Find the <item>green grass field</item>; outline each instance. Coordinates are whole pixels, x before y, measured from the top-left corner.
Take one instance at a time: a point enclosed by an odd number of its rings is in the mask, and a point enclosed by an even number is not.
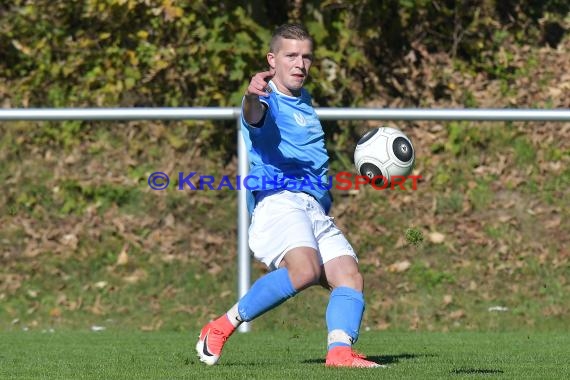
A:
[[[10,332],[0,334],[0,378],[5,379],[267,379],[393,379],[408,378],[412,379],[443,378],[559,379],[570,378],[568,355],[570,351],[570,333],[492,333],[474,332],[452,333],[389,332],[363,332],[356,347],[371,358],[389,366],[381,369],[336,369],[324,367],[324,332],[307,333],[299,331],[236,333],[229,341],[218,366],[208,367],[199,362],[194,353],[195,334],[164,332],[150,333],[108,330],[100,332]]]

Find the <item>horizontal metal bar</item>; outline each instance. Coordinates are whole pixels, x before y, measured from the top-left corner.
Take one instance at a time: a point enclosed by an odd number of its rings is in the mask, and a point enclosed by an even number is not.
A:
[[[238,118],[241,112],[240,108],[234,107],[201,107],[179,108],[138,108],[44,108],[34,108],[4,109],[0,110],[0,120],[24,120],[47,121],[80,120],[234,120]]]
[[[459,120],[482,121],[570,121],[570,109],[555,109],[551,110],[541,109],[409,109],[353,108],[322,108],[316,110],[320,119],[325,120],[424,120]]]
[[[416,109],[412,108],[394,109],[372,108],[316,108],[317,115],[323,120],[458,120],[481,121],[570,121],[570,109]],[[239,107],[182,107],[180,108],[46,108],[30,108],[4,109],[0,110],[0,121],[17,120],[55,121],[70,120],[229,120],[238,118],[241,111]]]

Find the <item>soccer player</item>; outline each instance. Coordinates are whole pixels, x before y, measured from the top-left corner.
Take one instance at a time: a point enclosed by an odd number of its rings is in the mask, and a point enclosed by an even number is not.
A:
[[[255,74],[249,84],[242,102],[242,132],[248,152],[250,163],[248,205],[252,218],[249,230],[249,244],[255,258],[265,264],[270,271],[256,281],[245,295],[224,314],[202,328],[196,348],[200,361],[212,366],[219,360],[224,344],[241,323],[251,321],[312,285],[320,284],[330,291],[330,299],[326,311],[326,321],[328,332],[328,351],[326,357],[326,366],[341,367],[382,367],[352,350],[352,345],[357,341],[365,304],[363,293],[363,278],[358,268],[357,257],[350,244],[328,215],[332,202],[327,184],[328,160],[323,129],[312,105],[309,93],[303,88],[313,61],[313,40],[302,25],[287,24],[275,29],[267,56],[269,70]]]

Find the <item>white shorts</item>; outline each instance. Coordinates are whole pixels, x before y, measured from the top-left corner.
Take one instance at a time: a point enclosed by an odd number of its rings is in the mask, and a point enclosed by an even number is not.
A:
[[[321,265],[339,256],[348,255],[358,259],[352,247],[343,234],[334,223],[333,218],[328,216],[315,198],[307,193],[283,191],[268,194],[261,199],[254,210],[249,231],[249,245],[256,259],[262,262],[271,270],[277,269],[281,261],[287,252],[294,248],[301,247],[311,247],[318,251]]]

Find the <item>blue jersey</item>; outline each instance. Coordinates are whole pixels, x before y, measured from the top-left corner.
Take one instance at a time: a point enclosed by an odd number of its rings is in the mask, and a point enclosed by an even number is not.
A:
[[[259,99],[268,106],[263,120],[256,126],[249,125],[242,115],[241,128],[250,164],[250,171],[245,184],[248,191],[248,209],[251,214],[255,205],[255,198],[264,192],[282,189],[305,192],[314,196],[328,214],[332,202],[329,190],[333,182],[328,176],[328,154],[326,150],[322,126],[314,109],[308,92],[302,88],[300,97],[288,96],[278,91],[274,83],[270,80],[271,93]]]

